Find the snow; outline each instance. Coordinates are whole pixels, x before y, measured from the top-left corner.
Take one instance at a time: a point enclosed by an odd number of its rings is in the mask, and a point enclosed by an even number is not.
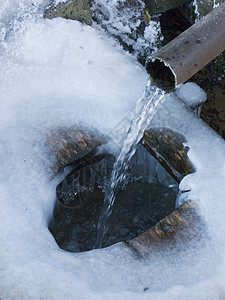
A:
[[[136,57],[143,60],[142,58],[150,55],[157,50],[157,44],[160,44],[160,40],[162,39],[160,25],[159,23],[150,19],[149,24],[145,24],[145,3],[141,0],[134,0],[130,1],[118,0],[93,0],[91,4],[92,15],[94,20],[93,26],[98,29],[107,32],[112,37],[120,41],[124,48],[129,50]]]
[[[70,1],[67,0],[56,0],[54,1],[55,5],[58,5],[60,3],[65,3]]]
[[[52,217],[55,200],[55,190],[60,177],[51,179],[47,169],[51,164],[46,147],[46,138],[51,130],[63,126],[68,127],[78,125],[107,135],[125,118],[129,119],[132,110],[142,93],[148,77],[144,67],[140,66],[133,57],[123,51],[117,44],[95,29],[74,21],[60,19],[44,20],[36,14],[43,6],[42,1],[35,1],[35,13],[30,3],[20,2],[30,13],[28,19],[20,20],[19,1],[9,1],[0,8],[1,24],[6,33],[2,35],[0,59],[1,70],[0,77],[0,97],[1,101],[0,120],[0,236],[0,298],[6,300],[17,300],[106,299],[142,299],[221,299],[225,296],[224,285],[224,204],[225,148],[224,141],[211,130],[174,95],[170,95],[153,121],[152,126],[168,126],[186,135],[188,139],[189,155],[197,169],[196,173],[186,176],[179,187],[184,191],[191,188],[188,197],[197,201],[202,215],[207,224],[208,231],[203,240],[187,246],[185,251],[167,249],[159,253],[153,253],[148,261],[141,261],[127,248],[121,243],[109,248],[82,253],[68,253],[60,249],[47,228]]]
[[[183,84],[181,85],[177,88],[175,93],[190,107],[193,108],[195,108],[203,104],[206,100],[207,96],[205,92],[196,84],[192,82],[187,82],[189,83]]]
[[[225,174],[225,144],[223,139],[219,136],[210,128],[187,107],[180,100],[175,94],[168,97],[168,98],[164,103],[163,108],[158,113],[151,126],[168,127],[183,134],[188,140],[187,145],[190,149],[188,155],[198,171],[185,177],[182,181],[179,187],[181,191],[185,191],[192,190],[185,194],[187,194],[188,199],[194,199],[198,203],[203,216],[209,225],[208,229],[212,239],[216,239],[216,245],[223,244],[220,237],[224,234],[223,223],[223,216],[225,212],[225,208],[223,204],[223,196],[225,192],[225,188],[222,182],[223,182]],[[193,93],[190,89],[190,95]]]

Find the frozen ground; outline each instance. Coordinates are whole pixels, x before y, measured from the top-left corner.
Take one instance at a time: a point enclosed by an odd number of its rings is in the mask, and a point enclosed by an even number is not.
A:
[[[189,133],[190,157],[198,169],[197,173],[186,177],[181,184],[181,190],[191,189],[189,198],[197,200],[201,212],[208,225],[208,234],[204,241],[191,245],[187,245],[186,251],[170,250],[152,255],[148,262],[139,261],[131,252],[120,244],[106,249],[74,254],[60,250],[47,228],[52,215],[55,198],[55,188],[60,178],[51,179],[46,167],[47,151],[45,143],[46,137],[50,130],[62,126],[78,125],[107,134],[125,118],[129,118],[131,110],[141,95],[147,80],[147,73],[131,56],[122,51],[121,47],[94,29],[76,22],[59,19],[53,20],[42,20],[41,14],[44,4],[41,0],[31,1],[7,1],[1,2],[0,9],[1,28],[0,61],[0,99],[1,103],[0,118],[0,236],[0,298],[6,300],[31,300],[42,299],[46,300],[77,299],[136,299],[225,299],[224,270],[224,224],[225,206],[223,202],[225,167],[225,146],[223,141],[208,129],[199,130],[201,124],[194,117],[188,120],[191,130],[184,126],[179,129]],[[182,118],[175,115],[175,119],[182,123]]]

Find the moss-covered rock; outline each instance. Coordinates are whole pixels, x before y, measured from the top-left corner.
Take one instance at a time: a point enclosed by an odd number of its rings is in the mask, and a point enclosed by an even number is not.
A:
[[[81,22],[85,23],[88,25],[92,25],[92,16],[88,0],[67,0],[69,1],[59,3],[59,4],[55,6],[51,6],[45,13],[44,17],[50,19],[58,17],[61,17],[66,19],[77,20]]]

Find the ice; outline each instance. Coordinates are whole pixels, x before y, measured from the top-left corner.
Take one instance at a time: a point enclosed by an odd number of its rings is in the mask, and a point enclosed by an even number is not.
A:
[[[126,1],[122,0],[94,0],[91,4],[92,15],[94,22],[93,26],[101,30],[105,31],[121,43],[125,49],[129,49],[130,52],[141,60],[152,53],[157,50],[157,44],[160,44],[161,36],[161,31],[159,22],[150,20],[148,25],[145,24],[145,3],[141,0]]]
[[[54,3],[56,5],[60,3],[64,3],[69,1],[67,0],[55,0]]]
[[[215,199],[220,199],[225,191],[223,183],[225,172],[225,163],[224,159],[225,155],[225,144],[223,139],[219,136],[200,119],[196,116],[186,107],[175,94],[169,96],[155,118],[153,121],[152,126],[166,126],[185,135],[188,141],[187,144],[190,149],[188,155],[198,172],[186,176],[182,181],[180,185],[180,191],[186,191],[191,190],[187,198],[196,200],[204,212],[203,214],[210,224],[210,228],[213,238],[218,237],[218,232],[223,233],[223,226],[221,226],[222,219],[218,218],[225,213],[225,208],[222,200],[215,203]]]
[[[189,107],[194,108],[201,106],[206,100],[207,96],[205,92],[196,84],[192,82],[188,82],[188,83],[180,85],[176,90],[176,92],[175,92]]]
[[[196,0],[194,0],[193,3],[193,5],[195,9],[195,12],[194,10],[196,17],[195,22],[199,21],[200,20],[200,16],[198,4]]]
[[[188,244],[185,251],[167,249],[158,253],[153,253],[149,261],[142,261],[121,243],[109,248],[76,254],[68,253],[60,249],[48,229],[48,224],[51,220],[55,201],[55,190],[60,178],[51,179],[45,167],[47,163],[51,165],[46,147],[46,137],[51,130],[63,126],[69,127],[77,125],[106,134],[111,133],[124,119],[129,120],[130,114],[147,81],[147,75],[143,67],[139,65],[133,57],[122,51],[120,46],[95,29],[74,21],[58,19],[52,20],[44,20],[38,15],[46,3],[39,1],[32,1],[36,7],[33,11],[31,1],[9,1],[1,2],[0,10],[2,33],[0,60],[1,69],[0,78],[0,99],[1,103],[0,118],[0,247],[0,299],[13,300],[109,299],[133,300],[154,299],[224,299],[224,219],[225,211],[224,202],[225,150],[224,142],[195,115],[190,112],[188,119],[184,113],[188,108],[174,95],[170,95],[163,106],[164,112],[158,115],[152,125],[169,126],[186,135],[190,149],[189,156],[197,168],[197,172],[184,178],[180,186],[181,190],[191,189],[189,197],[198,201],[201,213],[207,223],[208,232],[203,241]],[[24,11],[29,13],[25,20],[21,19]]]

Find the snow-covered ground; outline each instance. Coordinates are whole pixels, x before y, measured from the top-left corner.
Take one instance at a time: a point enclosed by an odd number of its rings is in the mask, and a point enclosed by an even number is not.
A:
[[[190,198],[198,201],[201,212],[208,225],[208,234],[203,241],[187,247],[186,251],[167,251],[153,254],[148,262],[140,260],[121,244],[105,249],[73,254],[65,252],[59,248],[47,228],[53,212],[55,197],[55,188],[60,178],[51,179],[46,162],[51,166],[45,141],[50,131],[59,127],[77,125],[95,130],[103,134],[111,132],[124,118],[128,118],[144,88],[148,77],[144,68],[132,57],[123,51],[120,46],[95,29],[74,21],[60,19],[50,20],[42,20],[41,13],[45,3],[41,0],[32,1],[24,0],[1,1],[0,6],[1,37],[0,50],[0,168],[0,299],[9,300],[31,300],[116,299],[225,299],[224,270],[224,224],[225,206],[223,202],[225,169],[225,146],[223,141],[207,128],[202,131],[197,130],[199,124],[194,117],[190,119],[191,134],[188,138],[191,148],[190,157],[198,169],[197,173],[187,176],[180,185],[182,190],[191,189]],[[180,130],[188,134],[189,129],[183,126]],[[175,116],[181,122],[183,117]]]

